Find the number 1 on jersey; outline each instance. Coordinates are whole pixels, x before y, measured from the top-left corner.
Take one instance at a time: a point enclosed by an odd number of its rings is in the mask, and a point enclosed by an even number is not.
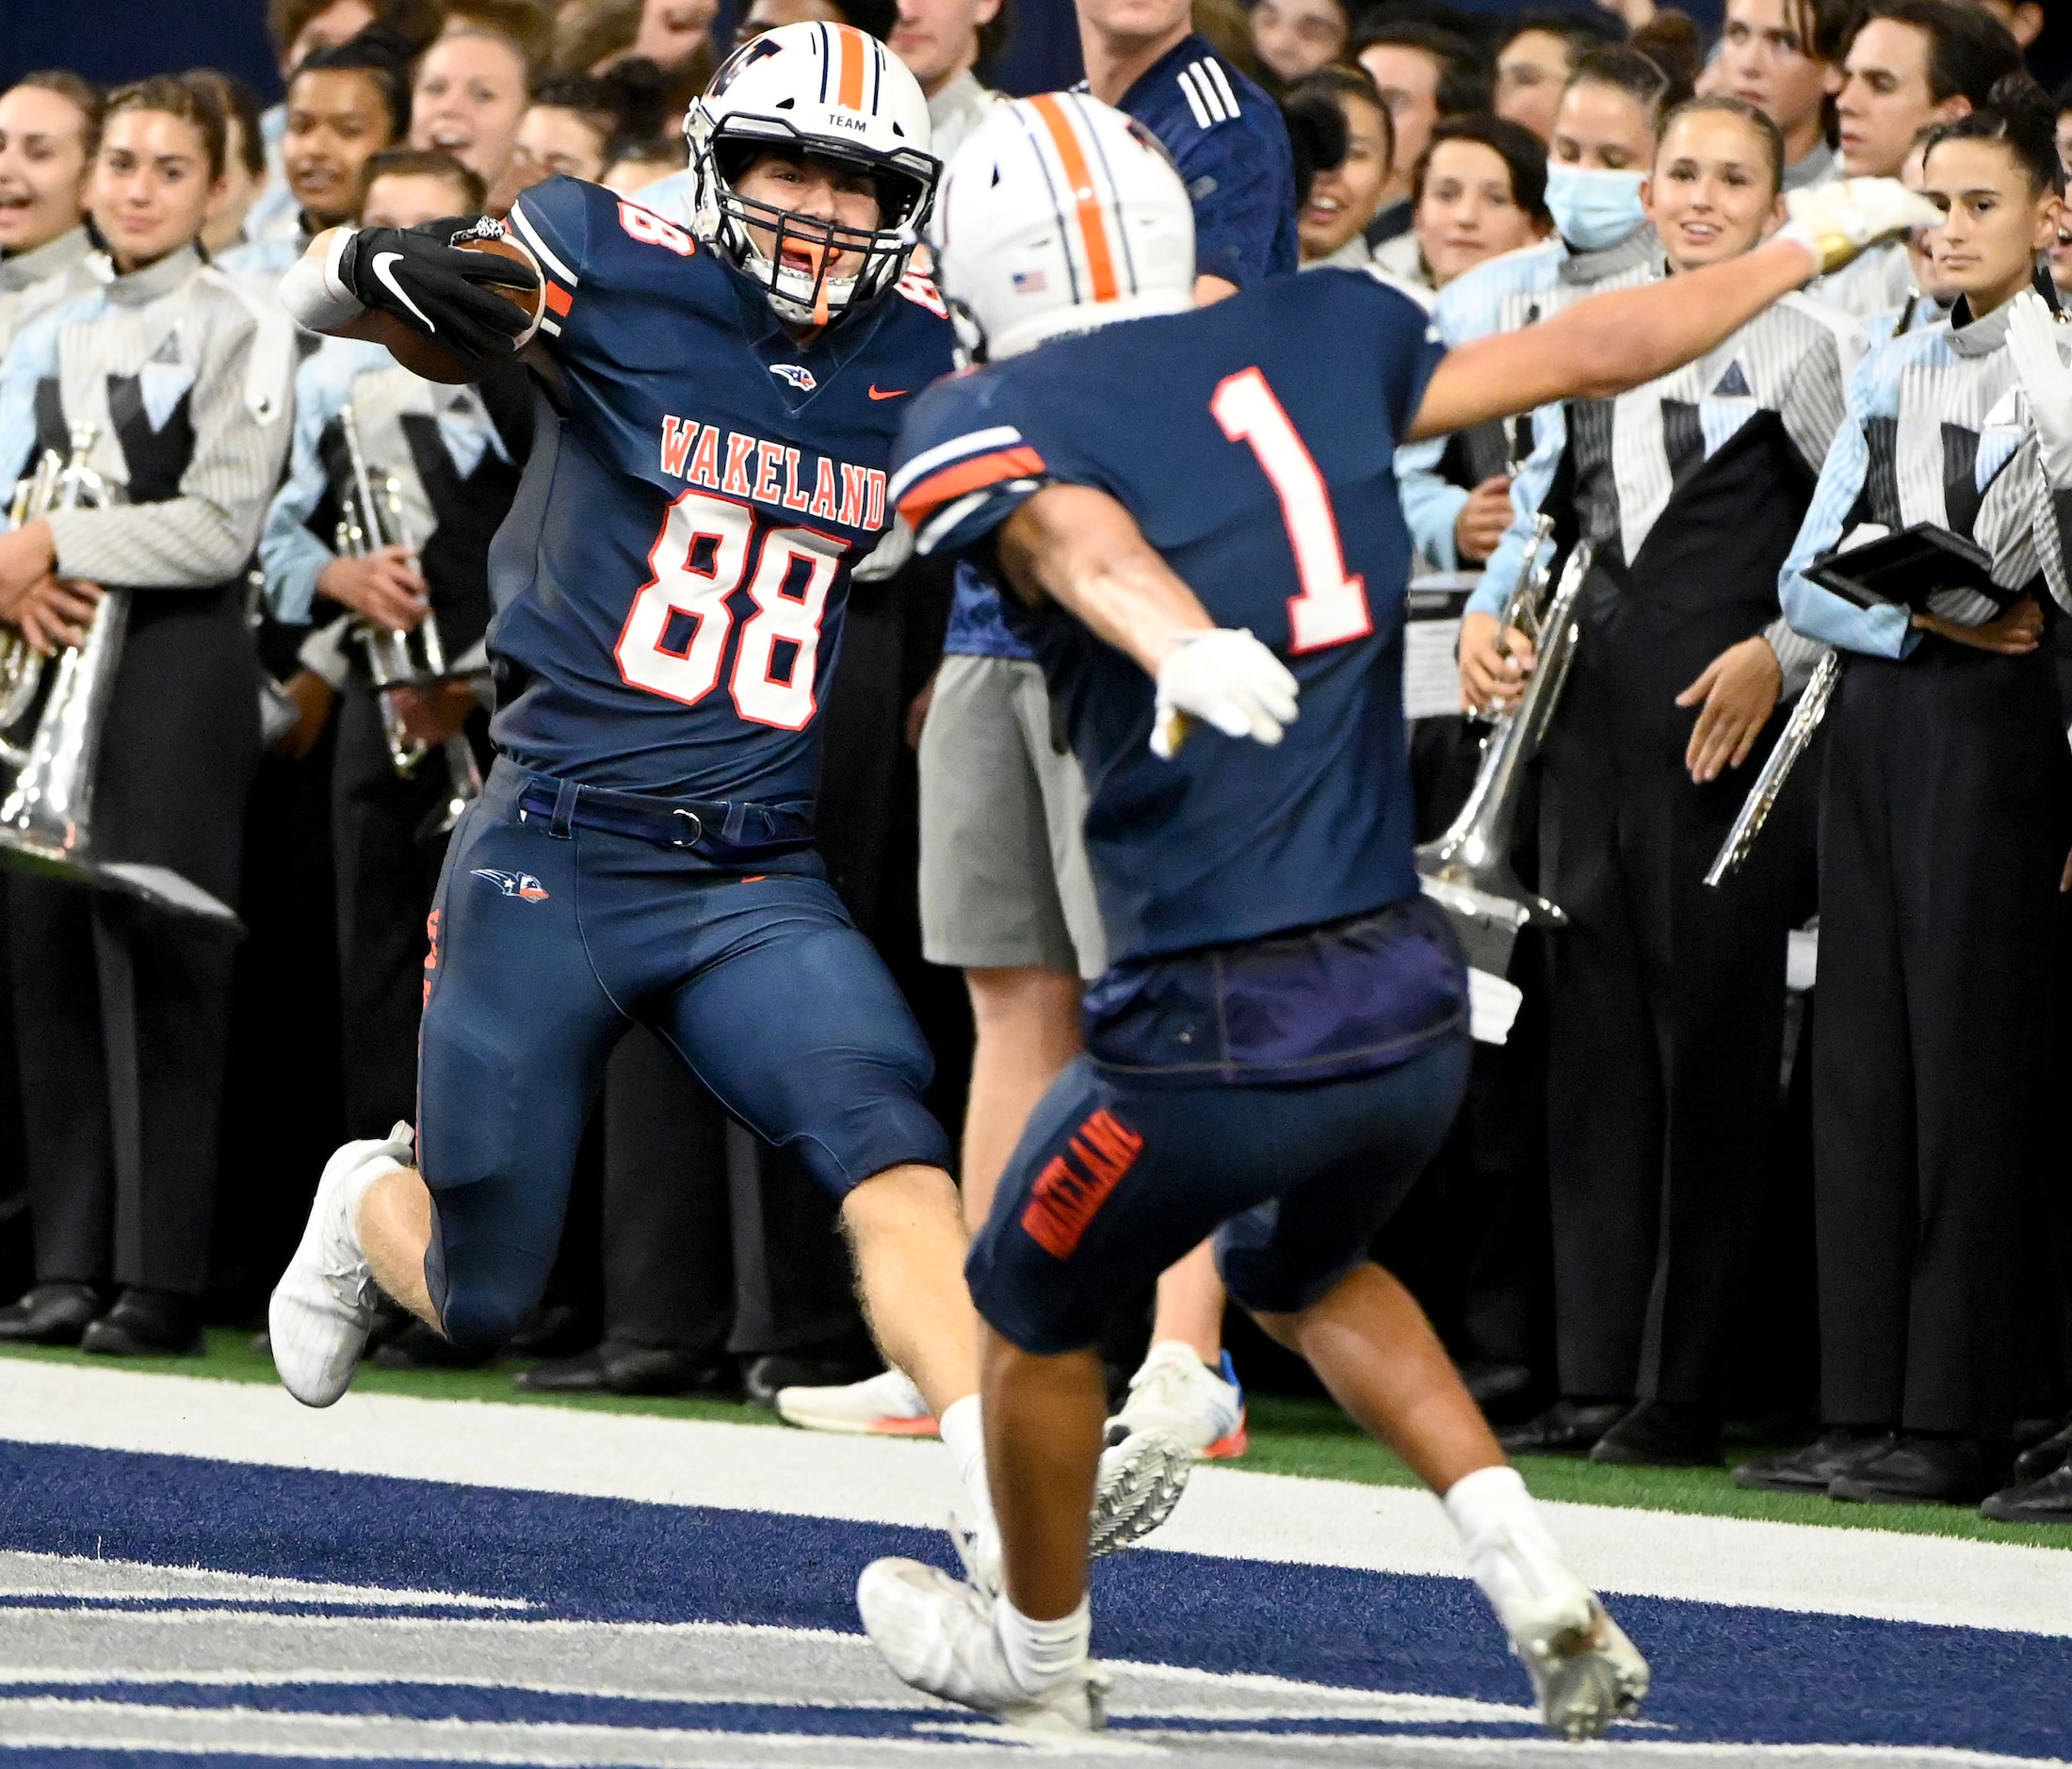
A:
[[[1328,488],[1313,457],[1258,367],[1249,367],[1220,381],[1209,407],[1228,440],[1247,443],[1279,499],[1302,590],[1287,601],[1291,652],[1302,653],[1342,643],[1367,635],[1373,629],[1362,577],[1348,573]]]

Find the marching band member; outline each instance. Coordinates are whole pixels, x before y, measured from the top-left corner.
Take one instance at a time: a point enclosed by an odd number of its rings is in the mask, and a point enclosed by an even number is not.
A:
[[[1787,803],[1753,862],[1718,890],[1702,881],[1744,797],[1746,771],[1775,740],[1778,705],[1803,686],[1820,648],[1792,635],[1779,613],[1776,579],[1844,412],[1846,378],[1865,349],[1860,329],[1840,311],[1796,294],[1776,303],[1695,364],[1613,400],[1573,404],[1566,421],[1575,525],[1594,548],[1567,687],[1544,747],[1540,885],[1569,917],[1550,937],[1549,1165],[1561,1402],[1514,1437],[1516,1448],[1589,1450],[1596,1460],[1695,1466],[1718,1461],[1729,1327],[1759,1205],[1781,1066],[1787,938],[1809,879],[1812,803],[1803,790]],[[1647,206],[1672,277],[1749,252],[1782,217],[1783,136],[1767,115],[1740,100],[1697,99],[1673,114],[1655,162]]]
[[[1791,191],[1831,182],[1840,171],[1830,131],[1835,96],[1843,84],[1842,58],[1856,14],[1855,0],[1727,0],[1724,21],[1708,90],[1734,96],[1760,109],[1775,122],[1786,144],[1785,190]]]
[[[377,345],[329,338],[299,368],[289,479],[269,508],[259,551],[274,614],[288,625],[307,624],[319,598],[387,631],[412,632],[432,618],[450,665],[478,650],[489,619],[488,544],[512,498],[530,427],[530,407],[517,375],[508,372],[478,387],[440,385],[409,373]],[[326,648],[343,657],[340,725],[332,775],[332,845],[336,874],[346,1127],[351,1136],[376,1136],[413,1112],[426,924],[445,847],[440,822],[456,789],[442,746],[478,719],[476,696],[464,682],[391,694],[401,737],[427,748],[413,772],[399,775],[363,647],[348,641]],[[394,149],[368,160],[364,224],[399,229],[480,209],[481,181],[449,154]],[[357,442],[373,475],[397,481],[407,536],[356,557],[334,552],[336,519],[353,486],[340,413],[349,405]]]
[[[14,333],[40,311],[83,287],[84,266],[92,247],[85,223],[85,185],[97,148],[102,114],[102,95],[87,82],[65,70],[28,73],[0,96],[0,355],[4,353]]]
[[[224,121],[205,93],[164,75],[111,95],[90,185],[93,222],[107,247],[91,291],[47,311],[16,335],[0,374],[0,473],[13,474],[82,424],[97,430],[88,463],[119,491],[111,508],[59,511],[0,538],[0,615],[43,651],[79,642],[105,584],[136,592],[99,752],[92,843],[100,858],[166,866],[227,904],[237,898],[245,795],[258,755],[258,673],[243,618],[242,576],[286,446],[292,331],[202,261],[195,244],[222,172]],[[44,878],[10,880],[12,952],[39,1281],[11,1322],[13,1336],[122,1353],[186,1351],[194,1341],[209,1242],[234,944],[222,931]],[[104,1313],[111,1279],[122,1292]]]
[[[384,29],[372,26],[348,41],[306,56],[288,84],[286,128],[282,149],[286,184],[299,206],[299,228],[231,250],[221,258],[224,270],[270,287],[300,255],[315,234],[350,219],[358,203],[367,159],[405,138],[412,121],[407,44]]]
[[[2015,1270],[2044,1125],[2039,1095],[2049,1019],[2048,949],[2072,823],[2072,758],[2043,632],[2034,469],[2021,461],[2009,317],[2055,232],[2063,186],[2048,101],[2022,77],[1931,139],[1924,190],[1947,214],[1929,238],[1937,270],[1959,294],[1949,326],[1902,335],[1873,351],[1851,384],[1850,410],[1781,582],[1792,626],[1847,654],[1831,709],[1819,832],[1822,936],[1813,1093],[1823,1437],[1800,1453],[1743,1465],[1740,1484],[1861,1501],[1978,1502],[2000,1482],[2014,1413]],[[2001,609],[1981,592],[1941,590],[1918,612],[1897,603],[1859,608],[1805,575],[1862,523],[1895,531],[1923,523],[1975,543],[1991,557],[1991,581],[2018,596]]]
[[[1663,115],[1678,95],[1661,68],[1638,51],[1616,47],[1591,52],[1580,60],[1561,103],[1545,194],[1556,237],[1465,274],[1439,296],[1434,321],[1449,346],[1536,322],[1583,295],[1647,281],[1653,274],[1655,243],[1638,195]],[[1532,418],[1530,452],[1514,493],[1490,476],[1467,492],[1449,483],[1439,467],[1449,443],[1442,439],[1405,446],[1397,463],[1406,518],[1418,549],[1443,570],[1486,561],[1492,581],[1510,586],[1523,563],[1522,555],[1501,547],[1514,507],[1535,509],[1561,457],[1560,413],[1545,412]],[[1497,686],[1507,674],[1497,650],[1495,620],[1471,620],[1463,627],[1462,651],[1490,681],[1476,688],[1476,706],[1516,692],[1515,685]]]

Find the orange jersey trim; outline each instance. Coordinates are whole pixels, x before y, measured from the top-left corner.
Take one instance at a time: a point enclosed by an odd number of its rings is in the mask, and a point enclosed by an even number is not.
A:
[[[1045,471],[1044,460],[1034,448],[1026,445],[981,455],[951,465],[912,486],[898,505],[898,511],[916,528],[945,504],[960,495],[1011,479],[1034,477]]]

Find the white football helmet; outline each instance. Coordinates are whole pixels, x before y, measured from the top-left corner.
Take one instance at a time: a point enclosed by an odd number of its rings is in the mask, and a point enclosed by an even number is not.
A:
[[[742,44],[720,66],[704,93],[691,103],[684,121],[694,184],[692,234],[765,286],[779,316],[797,324],[821,324],[888,288],[906,271],[935,191],[941,166],[932,155],[927,104],[914,75],[875,39],[849,25],[814,22],[777,26]],[[857,168],[871,175],[881,202],[877,230],[855,230],[741,197],[734,183],[760,154],[773,148],[794,150]],[[853,276],[831,276],[835,252],[859,252],[863,264]],[[784,262],[786,246],[807,247],[817,267],[810,271]],[[752,224],[774,235],[768,256],[750,232]]]
[[[1183,311],[1191,306],[1195,271],[1193,217],[1185,186],[1160,143],[1137,121],[1086,94],[1064,91],[997,105],[960,149],[944,180],[931,231],[938,285],[982,333],[984,356],[996,360],[1021,353],[1053,337],[1131,318]]]

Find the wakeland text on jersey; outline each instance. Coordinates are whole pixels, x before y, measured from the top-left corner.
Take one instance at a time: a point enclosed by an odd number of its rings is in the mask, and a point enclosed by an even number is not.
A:
[[[851,529],[876,530],[884,526],[886,474],[882,468],[861,466],[817,455],[810,493],[801,474],[801,449],[729,430],[723,434],[718,426],[665,414],[660,432],[660,464],[662,473],[715,491],[833,522]]]

